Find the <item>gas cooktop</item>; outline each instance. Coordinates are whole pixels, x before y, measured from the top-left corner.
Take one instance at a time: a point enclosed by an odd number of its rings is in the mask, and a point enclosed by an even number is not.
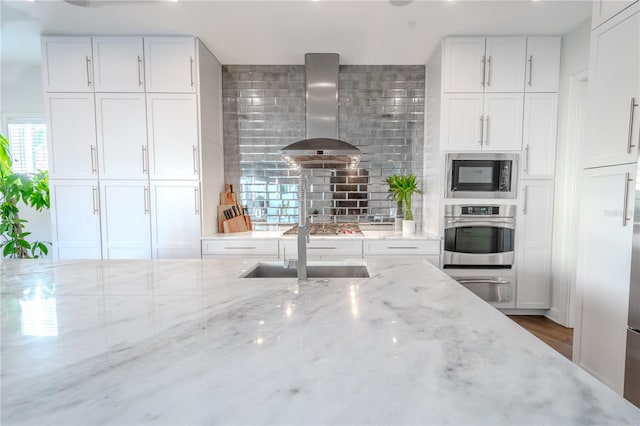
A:
[[[363,235],[358,224],[354,223],[312,223],[310,226],[310,235]],[[293,235],[297,234],[298,225],[294,225],[292,228],[284,232],[283,235]]]

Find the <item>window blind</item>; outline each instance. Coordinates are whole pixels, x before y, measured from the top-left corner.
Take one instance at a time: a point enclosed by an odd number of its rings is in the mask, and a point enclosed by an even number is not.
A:
[[[48,161],[46,137],[46,126],[42,123],[33,123],[19,122],[17,123],[8,123],[8,137],[13,163],[12,169],[15,173],[34,174],[40,171],[44,171],[48,169]]]

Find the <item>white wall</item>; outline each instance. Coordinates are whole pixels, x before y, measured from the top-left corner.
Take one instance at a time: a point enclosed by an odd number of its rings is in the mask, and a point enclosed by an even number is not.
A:
[[[551,306],[548,317],[566,326],[571,326],[571,289],[575,282],[575,261],[574,257],[575,241],[575,220],[578,212],[575,208],[575,194],[577,179],[581,170],[581,140],[574,141],[573,137],[575,133],[571,123],[575,123],[576,106],[571,100],[572,83],[580,73],[588,72],[588,63],[590,40],[590,19],[589,19],[564,36],[562,47],[560,74],[557,151],[556,162],[556,175],[552,253],[552,277],[553,287]]]

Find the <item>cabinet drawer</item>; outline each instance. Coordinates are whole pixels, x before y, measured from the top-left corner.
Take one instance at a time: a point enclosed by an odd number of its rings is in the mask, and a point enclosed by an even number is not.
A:
[[[271,240],[267,239],[262,240],[250,239],[220,239],[218,240],[202,240],[202,251],[203,255],[234,256],[249,256],[277,258],[278,252],[278,239]]]
[[[381,256],[408,255],[423,256],[432,255],[437,256],[440,252],[440,241],[436,240],[378,240],[364,241],[364,256]]]
[[[309,259],[318,259],[338,257],[362,258],[362,240],[314,240],[312,238],[307,246],[307,255]],[[280,240],[280,254],[281,258],[297,258],[297,240]]]

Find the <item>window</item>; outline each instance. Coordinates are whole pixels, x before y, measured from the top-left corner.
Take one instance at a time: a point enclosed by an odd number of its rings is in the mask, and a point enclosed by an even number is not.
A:
[[[10,119],[7,125],[9,145],[13,161],[13,170],[15,173],[34,174],[40,171],[48,170],[48,161],[46,137],[46,127],[42,120],[32,119]]]

